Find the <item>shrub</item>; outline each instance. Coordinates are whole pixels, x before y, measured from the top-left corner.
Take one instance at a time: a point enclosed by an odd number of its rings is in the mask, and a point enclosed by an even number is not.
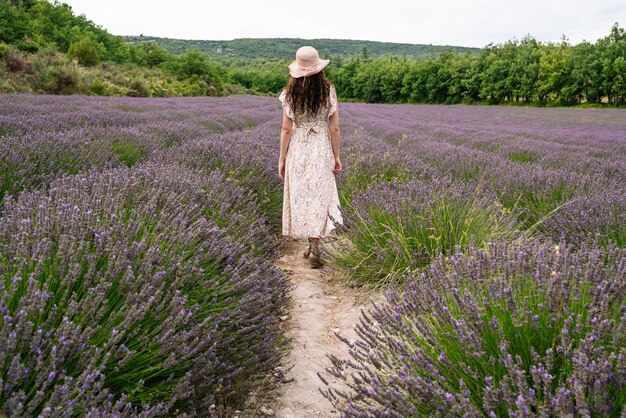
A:
[[[55,94],[75,94],[83,91],[82,76],[78,68],[70,63],[66,63],[65,65],[57,65],[48,68],[43,76],[45,81],[44,92]]]
[[[19,72],[26,71],[28,66],[28,59],[26,54],[20,51],[12,45],[8,45],[3,54],[3,56],[6,68],[9,72]]]
[[[567,203],[544,219],[537,227],[544,235],[555,241],[563,240],[574,245],[581,246],[598,244],[604,247],[614,245],[622,248],[626,248],[626,195],[620,190],[589,196],[580,196]]]
[[[25,36],[23,39],[16,43],[20,50],[27,52],[34,53],[38,51],[46,46],[46,42],[43,36],[35,34],[33,37],[29,36]]]
[[[31,55],[33,69],[36,74],[44,72],[48,67],[53,66],[63,66],[68,64],[68,60],[66,59],[65,55],[59,52],[53,44],[49,46],[43,47],[37,51],[37,53]]]
[[[228,96],[231,95],[235,95],[252,94],[252,90],[238,84],[230,84],[226,83],[228,84],[224,84],[224,95]]]
[[[176,90],[176,86],[172,83],[165,80],[160,79],[156,77],[151,77],[148,82],[148,86],[150,90],[148,94],[152,97],[171,97],[179,95],[178,91]]]
[[[178,84],[182,95],[185,96],[203,96],[207,95],[207,91],[209,86],[205,81],[196,76],[191,77],[183,80]]]
[[[106,85],[100,78],[96,76],[91,83],[90,87],[89,88],[90,92],[96,95],[100,95],[103,96],[108,95],[107,93],[108,91]]]
[[[360,339],[350,347],[350,361],[333,358],[334,366],[330,371],[349,385],[353,393],[329,388],[326,393],[347,417],[470,416],[624,416],[626,408],[626,251],[612,248],[605,252],[594,249],[571,253],[569,248],[532,244],[497,243],[483,251],[472,249],[465,255],[461,253],[439,258],[425,271],[407,276],[405,290],[390,290],[385,304],[376,305],[363,316],[357,330]]]
[[[138,97],[150,97],[150,90],[146,81],[142,78],[137,77],[133,78],[130,84],[130,89],[129,96]]]
[[[0,413],[12,416],[110,414],[153,416],[188,412],[203,416],[212,404],[237,408],[263,375],[274,369],[281,356],[277,350],[280,339],[276,325],[286,306],[287,281],[270,263],[251,257],[248,244],[262,236],[252,215],[262,223],[252,201],[236,203],[249,195],[219,173],[206,176],[171,165],[153,164],[62,178],[52,183],[49,192],[26,193],[7,201],[5,214],[0,219],[0,334],[0,375],[6,376],[0,396]]]

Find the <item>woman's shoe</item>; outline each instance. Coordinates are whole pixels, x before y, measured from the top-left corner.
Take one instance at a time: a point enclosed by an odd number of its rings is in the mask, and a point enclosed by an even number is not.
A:
[[[309,242],[310,246],[308,252],[309,250],[309,256],[308,256],[310,264],[312,268],[320,268],[325,264],[321,259],[321,254],[319,244],[321,239],[317,238],[309,238]]]

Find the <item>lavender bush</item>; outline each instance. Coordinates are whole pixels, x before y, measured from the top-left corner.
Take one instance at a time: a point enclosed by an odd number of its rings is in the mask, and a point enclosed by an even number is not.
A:
[[[565,109],[532,109],[345,104],[343,115],[348,115],[344,179],[339,180],[340,193],[347,198],[342,201],[346,210],[347,232],[353,244],[342,251],[339,260],[348,267],[350,276],[380,283],[381,279],[400,274],[410,266],[422,265],[430,258],[421,256],[408,244],[413,238],[422,248],[430,243],[429,235],[419,234],[419,227],[432,228],[422,211],[429,187],[412,193],[409,189],[415,186],[384,185],[386,181],[397,179],[398,184],[421,180],[425,185],[452,180],[442,196],[459,196],[455,191],[481,184],[492,191],[486,200],[480,199],[487,213],[500,213],[503,217],[492,217],[493,237],[466,224],[464,239],[486,242],[496,238],[503,218],[514,218],[513,223],[503,222],[517,231],[507,236],[529,235],[555,241],[623,246],[624,206],[619,203],[619,196],[626,195],[626,144],[623,140],[624,122],[623,111],[602,113]],[[454,235],[455,222],[464,218],[455,214],[443,229],[443,235]],[[387,196],[383,189],[402,189]],[[380,191],[380,198],[372,199],[372,191]],[[395,207],[405,208],[401,214],[396,213]],[[465,203],[474,201],[466,195]],[[444,247],[449,252],[453,244]]]
[[[219,173],[207,176],[172,165],[150,164],[131,169],[116,169],[53,180],[49,192],[22,193],[17,199],[8,199],[0,224],[0,308],[3,318],[0,328],[1,389],[0,404],[8,416],[106,415],[111,414],[151,416],[185,412],[203,416],[212,404],[235,407],[242,403],[248,390],[279,362],[281,338],[275,325],[286,306],[287,281],[271,264],[251,255],[250,247],[263,232],[263,219],[250,197]]]
[[[581,196],[569,202],[557,211],[544,219],[536,228],[555,241],[561,240],[577,245],[600,245],[604,247],[611,245],[615,245],[622,248],[626,247],[626,195],[621,191],[615,191],[589,196]]]
[[[438,175],[435,171],[418,159],[390,145],[380,138],[362,129],[356,128],[352,129],[348,128],[345,143],[343,150],[350,168],[346,172],[339,175],[337,179],[340,201],[343,206],[349,205],[354,197],[365,191],[370,185],[395,180],[401,182],[405,182],[412,179],[429,180]]]
[[[330,372],[347,383],[353,391],[343,392],[330,388],[325,391],[346,417],[469,416],[623,416],[626,412],[626,254],[622,249],[570,251],[566,246],[498,243],[491,245],[484,251],[474,249],[435,260],[426,270],[406,277],[404,290],[390,290],[386,296],[388,303],[377,305],[364,314],[356,329],[360,339],[350,345],[351,360],[346,361],[333,357],[334,367]]]
[[[183,146],[162,150],[152,156],[154,161],[175,162],[184,167],[210,172],[217,169],[222,171],[234,181],[237,185],[253,192],[260,210],[269,220],[270,224],[266,225],[267,231],[278,235],[280,228],[283,192],[281,184],[275,173],[278,150],[278,144],[275,140],[279,127],[274,123],[267,122],[245,131],[238,131],[230,132],[220,135],[210,135],[188,142]],[[266,240],[266,245],[278,243]]]
[[[269,105],[268,98],[236,96],[218,98],[179,98],[155,99],[149,98],[68,96],[15,94],[1,94],[0,99],[0,135],[18,132],[26,133],[36,131],[66,131],[81,128],[108,128],[110,133],[115,133],[118,128],[155,127],[173,131],[181,129],[186,133],[221,132],[244,129],[275,118],[276,107]]]

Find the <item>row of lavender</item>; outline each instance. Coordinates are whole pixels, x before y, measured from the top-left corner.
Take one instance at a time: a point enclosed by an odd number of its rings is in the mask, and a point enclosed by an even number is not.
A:
[[[276,109],[255,98],[148,100],[17,95],[0,97],[0,194],[4,196],[0,214],[0,416],[206,416],[211,413],[226,414],[244,404],[248,393],[261,385],[281,360],[285,342],[276,324],[285,311],[289,286],[284,275],[273,267],[280,206],[280,183],[272,176],[269,156],[277,153],[276,129],[266,129],[263,123],[276,115]]]
[[[192,98],[186,101],[171,99],[159,101],[141,102],[128,98],[107,99],[84,96],[46,96],[6,95],[1,98],[0,127],[0,199],[5,193],[14,194],[48,182],[62,174],[73,174],[95,167],[131,166],[138,161],[149,159],[155,152],[169,149],[200,138],[215,138],[225,132],[240,131],[267,121],[275,116],[275,109],[269,108],[266,103],[253,100],[221,98],[210,101]]]
[[[457,245],[466,250],[473,239],[479,245],[499,237],[515,239],[521,236],[576,244],[593,242],[622,247],[626,244],[626,120],[622,111],[599,112],[591,109],[529,109],[494,107],[396,106],[356,104],[344,107],[352,137],[346,144],[347,170],[340,186],[351,223],[351,238],[356,247],[339,260],[352,271],[355,278],[379,284],[385,282],[394,272],[427,265],[438,253],[452,253]]]
[[[349,384],[350,392],[328,387],[325,394],[349,417],[466,416],[624,416],[626,412],[626,180],[626,114],[620,111],[424,106],[353,105],[343,105],[344,127],[352,135],[345,142],[345,174],[339,183],[346,211],[346,233],[352,245],[338,250],[337,258],[352,279],[377,285],[390,283],[384,304],[371,307],[357,327],[358,341],[349,345],[351,361],[336,359],[330,373]]]

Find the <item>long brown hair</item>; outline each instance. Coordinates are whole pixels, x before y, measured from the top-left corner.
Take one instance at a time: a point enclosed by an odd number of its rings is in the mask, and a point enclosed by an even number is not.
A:
[[[291,77],[286,88],[286,99],[290,106],[296,116],[301,115],[306,113],[315,114],[322,108],[328,104],[331,84],[325,75],[323,71],[321,71],[312,75],[296,78]]]

